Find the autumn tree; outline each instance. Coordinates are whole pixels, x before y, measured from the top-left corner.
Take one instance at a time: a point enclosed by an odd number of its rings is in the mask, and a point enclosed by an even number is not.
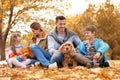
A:
[[[81,26],[81,22],[82,14],[78,15],[72,17],[68,17],[67,20],[67,27],[69,28],[78,34],[79,37],[83,39],[83,31],[82,33],[83,28]]]
[[[63,14],[64,14],[63,11],[64,10],[68,9],[70,4],[68,0],[59,0],[61,1],[57,0],[0,0],[0,50],[1,60],[4,60],[5,58],[5,50],[6,40],[9,33],[10,35],[10,33],[12,29],[12,28],[16,28],[17,26],[15,25],[20,24],[22,24],[19,22],[23,22],[21,23],[27,24],[27,22],[35,21],[48,22],[49,22],[49,16],[52,17],[56,15]],[[38,16],[35,16],[39,13],[37,12],[43,13]],[[44,17],[43,17],[43,14],[48,16]],[[46,24],[48,23],[43,23]]]
[[[108,0],[103,4],[101,4],[99,9],[97,10],[96,14],[96,18],[95,19],[97,23],[96,26],[98,27],[99,33],[98,31],[99,36],[103,38],[108,41],[111,47],[112,48],[113,48],[115,43],[114,43],[116,39],[118,43],[120,40],[119,32],[120,26],[119,28],[120,24],[119,22],[120,20],[119,21],[120,16],[119,11],[117,7]]]
[[[78,34],[81,39],[85,39],[82,37],[84,37],[83,32],[83,30],[85,26],[95,24],[95,5],[93,5],[89,4],[88,10],[87,8],[86,11],[82,14],[76,15],[72,17],[68,18],[68,27],[69,27]]]

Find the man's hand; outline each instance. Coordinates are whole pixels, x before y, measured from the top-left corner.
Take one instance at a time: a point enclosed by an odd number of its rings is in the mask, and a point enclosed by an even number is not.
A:
[[[54,54],[55,53],[59,51],[57,50],[52,50],[52,54]]]
[[[94,59],[98,59],[100,56],[100,52],[97,52],[93,57]]]

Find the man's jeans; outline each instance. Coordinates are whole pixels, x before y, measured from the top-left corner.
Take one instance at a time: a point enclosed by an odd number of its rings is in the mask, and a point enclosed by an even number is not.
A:
[[[62,64],[64,57],[62,53],[58,52],[57,52],[53,54],[50,61],[52,63],[57,62],[58,67],[62,67],[63,65]]]
[[[30,62],[33,63],[34,63],[38,61],[44,66],[47,67],[50,63],[51,55],[47,52],[41,48],[37,45],[36,44],[32,44],[30,47],[31,50],[37,59],[38,60],[34,60],[34,59]]]

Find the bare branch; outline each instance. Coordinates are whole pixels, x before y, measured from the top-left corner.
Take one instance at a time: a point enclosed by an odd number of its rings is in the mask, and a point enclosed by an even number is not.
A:
[[[32,6],[30,6],[26,7],[21,10],[19,10],[14,18],[14,21],[13,19],[12,24],[13,24],[16,25],[14,24],[18,16],[24,12],[30,9],[35,8],[38,6],[36,5]]]

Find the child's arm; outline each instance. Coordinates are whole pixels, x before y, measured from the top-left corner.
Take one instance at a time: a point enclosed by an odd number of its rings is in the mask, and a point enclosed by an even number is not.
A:
[[[99,42],[99,46],[100,45],[98,50],[96,51],[99,52],[102,54],[106,52],[109,48],[109,45],[105,42],[102,40]]]
[[[9,58],[16,56],[15,55],[12,50],[9,50],[8,52]]]
[[[78,47],[79,49],[79,51],[82,55],[86,55],[86,51],[84,42],[81,42]]]

